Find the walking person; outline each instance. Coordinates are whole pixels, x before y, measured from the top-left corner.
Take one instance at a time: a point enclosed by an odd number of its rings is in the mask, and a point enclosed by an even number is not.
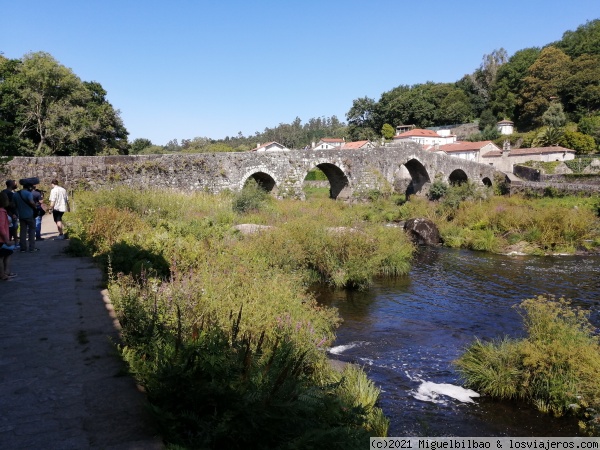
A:
[[[34,213],[37,211],[31,191],[33,190],[33,184],[27,183],[23,184],[23,188],[13,194],[13,200],[17,208],[19,218],[20,232],[20,252],[24,252],[28,249],[31,253],[39,251],[39,248],[35,248],[35,217]]]
[[[58,180],[54,179],[51,183],[52,187],[49,198],[50,204],[49,211],[52,212],[54,221],[56,223],[59,235],[56,239],[65,239],[63,228],[62,218],[64,213],[69,211],[68,197],[67,192],[63,187],[59,186]]]

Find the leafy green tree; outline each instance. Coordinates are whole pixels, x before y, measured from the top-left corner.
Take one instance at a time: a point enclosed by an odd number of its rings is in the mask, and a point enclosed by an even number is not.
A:
[[[520,97],[524,79],[527,74],[529,69],[540,55],[540,48],[528,48],[516,52],[507,62],[499,67],[497,73],[496,82],[492,88],[489,106],[497,117],[509,117],[518,121],[520,114],[520,107],[518,99]]]
[[[18,136],[18,128],[16,122],[16,115],[19,102],[18,91],[13,80],[14,75],[18,73],[18,67],[21,61],[14,59],[10,60],[4,57],[0,53],[0,154],[8,156],[13,156],[22,154],[21,148],[21,142]]]
[[[578,124],[578,131],[591,136],[595,139],[596,144],[600,150],[600,115],[595,115],[593,116],[585,117],[581,119]]]
[[[598,150],[598,146],[595,141],[593,137],[582,133],[577,131],[572,131],[567,130],[563,134],[559,142],[561,146],[574,150],[580,154],[589,154],[594,153]]]
[[[464,92],[468,98],[470,107],[473,117],[479,117],[484,110],[488,107],[488,102],[482,97],[478,93],[478,89],[473,80],[471,75],[466,75],[454,84],[457,88]]]
[[[497,139],[500,137],[500,133],[497,126],[495,125],[489,125],[484,128],[484,129],[481,134],[482,141],[483,140],[492,140],[492,141]]]
[[[526,76],[523,81],[523,87],[520,100],[522,109],[522,114],[519,120],[522,126],[526,128],[541,124],[541,117],[550,105],[551,101],[556,98],[560,99],[560,95],[570,74],[570,58],[566,54],[556,47],[548,47],[543,49],[535,63],[531,65]]]
[[[374,130],[374,122],[375,102],[372,98],[364,97],[363,98],[355,99],[351,108],[345,116],[348,121],[350,137],[354,140],[375,138],[377,134]]]
[[[497,128],[497,122],[498,122],[497,118],[493,113],[491,109],[487,109],[482,112],[482,113],[480,117],[479,124],[479,130],[483,130],[489,127]]]
[[[387,140],[392,139],[395,134],[395,129],[390,124],[386,123],[382,126],[381,132],[382,136]]]
[[[472,109],[470,103],[469,98],[465,92],[455,87],[440,103],[440,118],[436,121],[444,120],[448,123],[454,124],[457,123],[464,123],[469,122],[472,118]]]
[[[86,88],[90,96],[84,107],[86,111],[86,116],[89,122],[85,124],[88,129],[85,137],[81,142],[71,146],[72,150],[70,154],[84,155],[105,154],[127,154],[128,150],[128,144],[127,139],[128,133],[121,119],[119,114],[106,99],[107,93],[98,82],[83,82],[84,87]]]
[[[564,112],[563,106],[560,102],[556,102],[556,101],[551,103],[547,110],[546,110],[542,116],[542,123],[546,126],[558,128],[564,127],[567,122],[567,118]]]
[[[580,26],[574,31],[568,31],[564,33],[561,40],[553,44],[555,46],[559,48],[572,58],[576,58],[583,55],[600,55],[600,19],[594,19],[596,20],[589,21],[585,24]]]
[[[570,73],[565,83],[562,91],[565,104],[565,109],[569,113],[573,120],[577,121],[582,117],[600,112],[600,54],[586,54],[578,57],[572,62]]]
[[[1,129],[0,143],[11,142],[17,154],[30,155],[83,155],[105,153],[125,153],[127,149],[127,132],[121,121],[119,115],[105,99],[106,93],[98,82],[84,83],[69,69],[61,65],[48,53],[39,52],[25,55],[21,61],[1,61],[0,100],[2,115],[10,125]]]
[[[136,138],[131,145],[130,149],[130,153],[133,154],[137,154],[139,153],[146,148],[150,147],[153,145],[151,141],[151,140],[143,138]]]
[[[177,152],[181,151],[181,147],[180,146],[177,139],[173,139],[169,141],[164,147],[167,152]]]

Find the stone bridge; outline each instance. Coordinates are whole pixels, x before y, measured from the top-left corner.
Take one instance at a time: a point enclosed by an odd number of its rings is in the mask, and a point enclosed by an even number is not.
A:
[[[481,185],[491,185],[497,172],[493,167],[440,154],[423,151],[417,143],[403,142],[367,150],[293,150],[289,151],[189,154],[75,157],[17,157],[0,166],[0,170],[6,178],[18,179],[31,176],[39,176],[42,186],[49,186],[51,178],[58,178],[67,188],[94,188],[118,184],[187,190],[203,190],[215,193],[225,190],[238,191],[252,178],[278,197],[304,198],[303,188],[304,180],[308,172],[317,167],[323,171],[329,180],[331,198],[344,199],[360,198],[375,190],[403,192],[410,194],[427,194],[430,184],[437,178],[450,184],[468,181]]]

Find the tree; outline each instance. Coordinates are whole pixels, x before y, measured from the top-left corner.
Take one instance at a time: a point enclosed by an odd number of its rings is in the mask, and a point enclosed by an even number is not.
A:
[[[570,72],[563,89],[563,96],[566,110],[574,121],[578,121],[582,117],[600,112],[600,54],[590,55],[586,54],[578,57],[572,62]]]
[[[84,83],[69,69],[61,65],[49,54],[42,52],[26,54],[21,61],[10,63],[5,60],[0,62],[2,75],[0,82],[0,109],[11,125],[1,129],[0,142],[12,141],[17,154],[54,155],[84,155],[104,153],[127,153],[127,132],[118,114],[105,99],[106,92],[98,82]]]
[[[576,131],[565,131],[559,143],[564,147],[574,150],[580,154],[588,154],[595,153],[598,147],[593,137]]]
[[[593,137],[596,143],[596,145],[600,150],[600,115],[594,115],[596,116],[585,117],[581,119],[578,124],[578,131]]]
[[[354,140],[369,139],[374,139],[377,135],[374,128],[375,101],[372,99],[364,96],[363,98],[355,99],[351,108],[346,115],[348,121],[350,138]]]
[[[482,112],[482,113],[480,117],[479,124],[479,130],[483,130],[487,128],[488,127],[492,127],[497,128],[497,122],[498,122],[497,118],[493,113],[491,109],[487,109]]]
[[[489,54],[484,55],[480,67],[475,71],[471,77],[473,83],[477,90],[479,95],[484,99],[486,103],[490,101],[492,91],[495,85],[499,68],[507,62],[508,58],[506,50],[501,48]]]
[[[382,126],[381,132],[382,136],[387,140],[388,140],[392,139],[395,134],[395,129],[390,124],[386,123]]]
[[[540,55],[540,49],[534,47],[517,51],[507,62],[498,68],[496,82],[492,88],[489,106],[497,117],[509,117],[518,122],[521,112],[518,100],[521,94],[524,79],[527,74],[529,69]]]
[[[559,128],[563,127],[567,124],[567,119],[562,106],[561,102],[553,101],[547,109],[542,116],[542,121],[543,125],[550,127]]]
[[[553,44],[555,46],[559,48],[572,58],[576,58],[585,54],[592,55],[600,55],[600,19],[594,19],[596,20],[589,21],[585,24],[580,26],[574,31],[568,31],[564,33],[561,40]]]
[[[561,142],[565,133],[565,132],[562,128],[550,126],[546,126],[539,131],[536,136],[532,143],[532,147],[537,147],[558,146]]]
[[[451,124],[457,124],[469,122],[472,118],[472,111],[468,97],[462,90],[455,88],[440,102],[440,119]]]
[[[130,149],[130,153],[134,154],[138,154],[139,153],[143,150],[148,147],[150,147],[153,145],[151,141],[151,140],[143,138],[136,138],[131,145]]]
[[[543,113],[548,107],[551,101],[556,98],[560,99],[566,81],[570,74],[570,59],[566,54],[556,47],[548,47],[543,49],[535,63],[528,69],[528,73],[523,82],[523,87],[520,102],[522,109],[522,114],[520,118],[521,125],[527,128],[541,124],[541,117]]]

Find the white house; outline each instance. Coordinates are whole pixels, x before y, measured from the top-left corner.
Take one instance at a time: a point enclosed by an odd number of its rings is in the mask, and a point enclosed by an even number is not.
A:
[[[318,141],[316,145],[313,142],[312,148],[315,150],[321,150],[338,149],[342,147],[345,143],[345,139],[331,138],[323,138]]]
[[[283,145],[273,141],[274,142],[270,142],[260,145],[262,144],[257,144],[257,147],[251,150],[252,151],[260,152],[267,151],[289,151],[289,149],[284,146]]]
[[[440,133],[431,130],[421,129],[413,129],[411,130],[400,133],[393,137],[394,140],[399,141],[406,140],[418,143],[426,147],[428,146],[449,144],[456,141],[456,136],[449,133],[449,130],[441,130]]]
[[[452,143],[437,146],[427,149],[431,151],[441,151],[451,156],[479,163],[483,163],[482,156],[493,151],[497,152],[501,149],[491,141],[485,141],[469,142],[457,141]]]
[[[542,162],[565,161],[574,159],[576,151],[558,146],[530,148],[525,148],[511,149],[509,145],[505,145],[501,151],[492,151],[488,152],[482,156],[482,162],[492,165],[497,169],[504,172],[512,172],[514,166],[528,161],[538,161]]]

